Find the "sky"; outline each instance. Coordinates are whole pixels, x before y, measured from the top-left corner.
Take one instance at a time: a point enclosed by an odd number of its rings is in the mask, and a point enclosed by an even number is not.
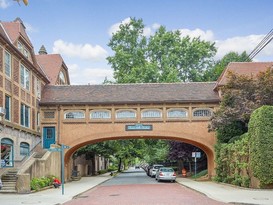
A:
[[[5,22],[14,20],[18,17],[22,19],[26,28],[36,54],[43,44],[49,54],[56,53],[61,54],[68,68],[70,77],[70,82],[75,85],[90,84],[101,84],[107,76],[108,81],[113,79],[113,70],[105,58],[114,54],[111,49],[107,46],[113,33],[117,31],[120,23],[128,22],[129,18],[133,17],[137,19],[142,19],[145,26],[145,35],[148,37],[153,34],[160,25],[165,26],[168,31],[181,30],[182,37],[188,35],[192,37],[200,36],[200,39],[215,42],[217,49],[215,60],[221,59],[224,55],[231,51],[240,53],[244,51],[250,53],[273,27],[273,0],[29,0],[28,6],[13,0],[0,0],[0,20]],[[256,61],[273,61],[273,40],[252,60]]]

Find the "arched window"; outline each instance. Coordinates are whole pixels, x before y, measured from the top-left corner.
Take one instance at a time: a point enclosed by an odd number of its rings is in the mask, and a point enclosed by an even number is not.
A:
[[[90,118],[93,119],[110,119],[111,117],[111,112],[108,110],[92,110],[90,114]]]
[[[145,110],[141,112],[141,118],[162,118],[162,114],[161,110]]]
[[[30,152],[29,145],[29,144],[25,142],[21,142],[20,145],[20,155],[29,156],[29,150]]]
[[[212,112],[211,109],[195,109],[193,112],[193,117],[211,117],[212,116]]]
[[[83,111],[71,111],[66,113],[65,114],[65,119],[84,119],[85,117],[85,115]]]
[[[12,140],[7,138],[3,138],[1,141],[1,167],[12,167],[13,165],[13,142]]]
[[[116,113],[116,118],[119,119],[127,119],[125,118],[129,119],[136,118],[136,112],[132,110],[118,110]]]
[[[188,116],[188,112],[186,110],[182,109],[169,109],[167,112],[167,117],[170,118],[187,118]]]

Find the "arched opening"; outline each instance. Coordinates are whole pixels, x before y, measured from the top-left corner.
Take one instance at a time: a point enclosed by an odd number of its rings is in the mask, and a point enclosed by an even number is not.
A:
[[[14,163],[14,158],[13,141],[11,139],[7,138],[3,138],[1,141],[1,167],[13,167]]]
[[[199,142],[191,140],[185,138],[185,139],[178,137],[173,137],[159,136],[155,137],[145,136],[133,136],[129,137],[126,137],[114,137],[114,140],[140,139],[158,139],[171,141],[175,141],[180,143],[189,144],[196,148],[192,150],[195,151],[201,152],[201,156],[204,161],[205,159],[205,168],[202,169],[207,169],[208,177],[214,176],[214,154],[213,150],[209,147]],[[82,167],[76,162],[72,158],[73,154],[80,148],[90,144],[94,144],[105,141],[113,140],[113,136],[108,138],[103,138],[91,140],[76,144],[68,150],[65,155],[66,173],[66,179],[70,178],[72,174],[72,170],[79,171],[85,170],[86,174],[90,174],[94,173],[94,167],[101,165],[94,164],[95,162],[90,163],[85,166],[87,167]],[[194,173],[195,169],[194,159],[183,162],[183,166],[192,174]],[[85,159],[90,159],[96,157],[101,157],[92,155],[94,156],[85,156]],[[203,165],[197,164],[197,171],[201,169]],[[181,173],[181,166],[178,171],[178,173]],[[192,158],[192,156],[188,156],[188,158]],[[197,163],[201,160],[197,159]],[[170,162],[168,165],[172,165]]]

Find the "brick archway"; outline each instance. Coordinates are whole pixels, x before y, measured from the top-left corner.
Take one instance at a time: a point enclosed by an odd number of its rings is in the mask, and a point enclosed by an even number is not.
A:
[[[126,123],[108,124],[102,124],[94,126],[83,124],[84,125],[74,124],[63,124],[62,127],[62,143],[71,147],[66,151],[65,156],[66,178],[67,180],[71,174],[72,166],[71,157],[74,152],[81,147],[86,145],[108,140],[148,138],[153,139],[166,139],[175,140],[191,144],[200,148],[206,153],[207,157],[208,177],[215,175],[214,170],[215,166],[214,159],[214,150],[215,138],[214,133],[209,133],[207,130],[208,121],[203,121],[199,122],[185,122],[183,123],[179,122],[159,123],[150,123],[153,127],[153,131],[125,131],[125,127]]]

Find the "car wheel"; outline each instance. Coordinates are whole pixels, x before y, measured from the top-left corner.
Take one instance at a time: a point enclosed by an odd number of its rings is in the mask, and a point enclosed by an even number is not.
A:
[[[156,180],[159,182],[160,182],[160,179]]]

